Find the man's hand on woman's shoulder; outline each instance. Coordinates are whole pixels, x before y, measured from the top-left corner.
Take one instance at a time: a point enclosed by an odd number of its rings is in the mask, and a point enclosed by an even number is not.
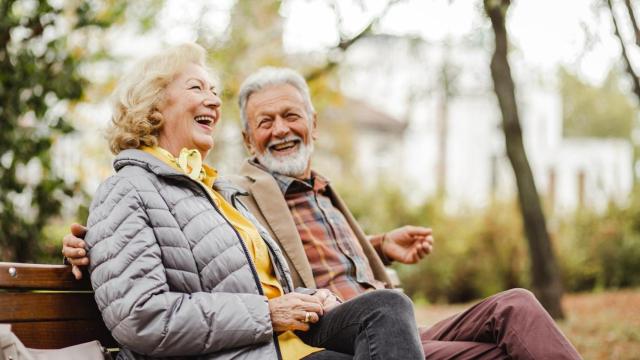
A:
[[[71,233],[64,236],[63,241],[62,253],[67,263],[71,264],[73,274],[77,280],[82,279],[82,272],[80,267],[87,266],[89,263],[89,259],[85,247],[85,243],[83,239],[88,229],[84,226],[73,222],[70,227]]]

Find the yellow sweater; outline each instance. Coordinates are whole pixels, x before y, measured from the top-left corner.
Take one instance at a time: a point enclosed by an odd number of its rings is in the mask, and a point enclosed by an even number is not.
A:
[[[203,184],[214,203],[240,235],[246,246],[255,265],[262,288],[266,297],[270,299],[283,295],[283,290],[275,275],[267,246],[259,234],[255,226],[213,189],[212,186],[217,176],[216,170],[202,163],[199,153],[195,150],[183,149],[178,159],[167,151],[159,147],[145,147],[141,149],[153,155],[179,171],[184,172],[192,178]],[[291,331],[287,331],[278,336],[279,345],[284,360],[300,359],[312,353],[322,350],[321,348],[317,348],[307,345]]]

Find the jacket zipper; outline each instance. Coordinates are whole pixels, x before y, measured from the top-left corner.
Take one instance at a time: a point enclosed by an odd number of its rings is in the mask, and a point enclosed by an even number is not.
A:
[[[286,274],[282,271],[277,269],[281,269],[284,267],[280,259],[277,255],[271,244],[265,240],[265,244],[268,248],[270,252],[271,262],[274,268],[275,274],[277,279],[281,284],[283,288],[283,293],[285,294],[288,292],[293,292],[293,284],[290,284],[287,280]],[[234,208],[238,209],[235,202],[238,202],[238,195],[233,194],[231,198],[231,204]],[[256,229],[261,237],[262,235],[258,229]],[[245,207],[244,207],[247,212],[250,211]]]
[[[253,275],[259,294],[264,296],[264,291],[260,282],[258,274],[254,264],[249,254],[247,247],[242,238],[235,228],[229,221],[222,213],[213,200],[204,186],[198,182],[184,175],[178,175],[181,177],[185,178],[194,183],[203,190],[204,190],[206,197],[216,211],[232,229],[240,243]],[[277,336],[275,331],[273,331],[272,336],[276,350],[278,360],[282,360],[281,352]]]

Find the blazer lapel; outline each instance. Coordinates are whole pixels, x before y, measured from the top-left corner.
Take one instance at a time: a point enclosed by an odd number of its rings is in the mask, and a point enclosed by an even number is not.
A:
[[[295,224],[287,204],[281,191],[272,175],[254,165],[249,161],[245,161],[240,171],[241,175],[248,177],[254,182],[248,188],[263,217],[272,231],[283,251],[290,260],[295,271],[297,271],[305,287],[314,288],[316,287],[311,268],[305,254],[304,249]]]

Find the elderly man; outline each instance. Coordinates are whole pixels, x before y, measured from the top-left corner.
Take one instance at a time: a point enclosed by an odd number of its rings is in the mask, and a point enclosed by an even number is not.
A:
[[[311,288],[327,288],[347,300],[367,291],[391,286],[383,265],[392,261],[415,263],[432,251],[433,239],[430,228],[408,226],[380,235],[367,237],[327,179],[311,169],[311,156],[316,135],[316,116],[306,83],[294,70],[279,68],[264,68],[247,78],[240,89],[239,102],[244,129],[243,134],[245,143],[252,157],[243,164],[239,175],[231,179],[249,192],[242,200],[279,243],[289,263],[295,285]],[[477,304],[466,311],[423,330],[421,335],[426,358],[503,358],[507,357],[533,359],[580,359],[579,355],[531,293],[521,289],[514,289],[493,296]],[[82,243],[76,236],[83,236],[84,228],[74,224],[71,235],[65,236],[63,253],[75,265],[86,265]],[[73,273],[80,274],[76,267]]]

